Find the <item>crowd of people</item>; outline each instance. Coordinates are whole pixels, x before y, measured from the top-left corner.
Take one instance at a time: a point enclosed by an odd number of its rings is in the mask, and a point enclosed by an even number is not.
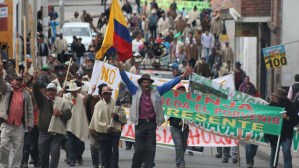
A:
[[[56,28],[58,15],[51,6],[49,14],[52,31],[47,42],[42,33],[42,7],[38,14],[37,64],[38,69],[33,68],[31,55],[26,56],[25,62],[16,65],[15,60],[3,60],[0,66],[0,112],[1,126],[0,165],[8,168],[9,154],[11,147],[14,152],[13,161],[11,167],[28,167],[28,163],[32,163],[34,167],[51,168],[58,167],[61,145],[66,152],[65,160],[70,166],[83,165],[83,155],[86,139],[90,140],[93,167],[118,168],[119,152],[119,142],[123,125],[127,123],[127,119],[122,107],[122,101],[112,99],[112,88],[106,82],[94,87],[90,83],[96,53],[101,47],[107,27],[111,5],[106,5],[106,1],[101,1],[105,6],[105,10],[101,15],[96,26],[93,25],[93,20],[90,14],[84,10],[81,17],[77,11],[69,21],[74,22],[88,22],[98,35],[92,41],[87,51],[79,38],[74,35],[71,47],[72,55],[66,55],[67,43],[62,34],[57,33]],[[120,4],[128,24],[132,39],[132,58],[124,62],[118,62],[115,50],[110,50],[105,54],[107,62],[119,68],[121,77],[127,88],[125,92],[129,94],[130,114],[129,119],[135,126],[135,143],[126,142],[126,149],[130,150],[134,145],[134,154],[132,160],[132,168],[151,168],[155,166],[156,136],[156,128],[165,122],[161,101],[161,96],[172,88],[182,92],[188,91],[179,81],[187,78],[192,72],[210,79],[216,78],[233,72],[235,81],[235,89],[252,96],[258,96],[257,90],[241,67],[241,63],[236,61],[233,51],[228,42],[221,42],[220,37],[224,28],[220,16],[220,12],[207,9],[199,11],[196,6],[188,13],[184,8],[179,9],[174,0],[166,11],[161,9],[155,1],[142,4],[136,1],[135,6],[127,1],[119,0]],[[281,142],[284,158],[285,167],[292,167],[290,148],[292,143],[292,131],[297,122],[296,118],[297,111],[296,107],[290,100],[298,101],[298,86],[299,77],[295,76],[295,82],[288,96],[286,91],[281,89],[276,90],[271,96],[271,106],[285,107],[287,112],[283,116],[283,127]],[[181,119],[171,117],[168,121],[175,146],[176,155],[175,159],[176,167],[181,168],[186,167],[184,156],[187,149],[189,126]],[[173,73],[173,79],[165,84],[156,87],[152,86],[153,81],[149,74],[141,74],[139,69],[143,66],[160,66],[164,64],[159,61],[160,54],[157,50],[157,45],[162,45],[166,49],[164,54],[169,57],[167,66],[171,66]],[[230,155],[232,155],[232,163],[240,162],[237,147],[231,147],[232,154],[230,154],[230,147],[218,147],[215,157],[222,158],[222,163],[228,163]],[[247,167],[253,167],[256,153],[258,146],[253,144],[245,144]],[[275,148],[277,143],[277,136],[267,135],[271,145],[271,156],[269,165],[273,168]],[[141,75],[137,86],[130,80],[125,72]],[[93,94],[98,89],[97,97]],[[89,53],[86,57],[85,51]]]

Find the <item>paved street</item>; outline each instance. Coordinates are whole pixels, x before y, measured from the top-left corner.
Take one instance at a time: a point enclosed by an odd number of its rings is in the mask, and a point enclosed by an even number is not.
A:
[[[196,153],[192,156],[185,154],[186,166],[188,168],[207,168],[224,167],[222,168],[238,167],[238,164],[233,164],[231,158],[228,163],[221,163],[222,159],[218,159],[212,156],[210,147],[206,147],[204,151],[203,155]],[[155,161],[156,165],[156,168],[175,168],[175,164],[174,160],[175,156],[175,152],[174,149],[165,148],[157,147],[156,157]],[[120,148],[120,152],[119,163],[120,168],[129,168],[131,164],[131,160],[133,155],[134,150],[125,150],[123,144],[123,148]],[[90,155],[89,143],[86,143],[86,147],[83,158],[84,160],[83,166],[76,165],[76,167],[81,168],[92,167],[91,153]],[[268,161],[255,157],[255,168],[264,168],[268,167]],[[60,159],[59,168],[64,168],[69,167],[64,161],[65,156],[65,152],[61,150],[61,155]],[[241,159],[241,167],[246,167],[245,160],[245,152],[244,147],[240,147]],[[214,156],[216,153],[216,148],[212,148]]]

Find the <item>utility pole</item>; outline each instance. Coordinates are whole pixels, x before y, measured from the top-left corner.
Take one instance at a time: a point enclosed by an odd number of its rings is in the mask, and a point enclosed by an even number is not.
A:
[[[59,25],[61,29],[64,23],[64,0],[59,0],[59,9],[60,13],[59,20]]]
[[[49,22],[48,15],[48,0],[43,0],[42,7],[43,5],[43,34],[45,38],[46,42],[48,39],[48,31],[49,25],[48,27]]]
[[[31,4],[31,8],[29,8],[30,12],[31,12],[29,20],[30,24],[31,37],[30,39],[31,55],[33,61],[32,65],[34,66],[34,69],[36,69],[36,46],[37,32],[36,34],[37,30],[37,0],[33,0],[33,3]]]

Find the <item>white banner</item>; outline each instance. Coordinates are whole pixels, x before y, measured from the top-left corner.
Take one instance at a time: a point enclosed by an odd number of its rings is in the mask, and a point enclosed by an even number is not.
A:
[[[219,136],[205,132],[193,126],[190,126],[189,131],[188,142],[188,146],[208,146],[212,147],[223,146],[237,146],[238,142],[237,140]],[[169,147],[174,145],[169,126],[161,126],[156,129],[156,141],[158,145],[163,146],[169,146]],[[124,140],[130,141],[134,141],[135,133],[135,129],[134,124],[128,122],[123,128],[122,132],[121,137]]]
[[[8,16],[8,7],[0,7],[0,18],[7,18]]]
[[[119,91],[120,82],[122,82],[121,77],[119,73],[119,69],[116,67],[98,60],[96,60],[94,66],[92,75],[91,80],[91,86],[95,85],[97,86],[102,83],[105,83],[110,86],[113,90],[113,98],[116,99]],[[171,80],[172,79],[156,78],[152,78],[155,82],[154,81],[153,85],[159,86]],[[135,84],[136,85],[138,85],[137,80],[141,77],[140,75],[136,75],[126,72],[128,76]],[[185,85],[186,88],[190,87],[189,86],[189,81],[185,80],[182,80],[181,83]],[[99,94],[97,88],[94,94]]]

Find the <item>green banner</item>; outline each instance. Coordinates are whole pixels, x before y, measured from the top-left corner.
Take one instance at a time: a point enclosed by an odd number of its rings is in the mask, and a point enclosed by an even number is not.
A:
[[[168,116],[180,118],[208,125],[211,124],[232,128],[237,130],[235,133],[228,134],[227,132],[222,135],[234,138],[242,139],[251,138],[252,135],[256,134],[265,133],[275,135],[280,135],[282,124],[282,118],[280,113],[285,109],[276,107],[253,104],[250,104],[239,102],[230,101],[225,99],[221,99],[217,97],[206,96],[189,93],[175,91],[171,91],[166,93],[163,97],[162,102],[164,109],[164,113]],[[240,137],[246,132],[246,136],[243,138]]]
[[[243,93],[231,88],[230,86],[225,84],[226,81],[221,81],[223,82],[219,83],[216,82],[199,75],[193,73],[191,78],[190,81],[190,87],[192,91],[206,94],[219,97],[225,99],[236,101],[239,101],[244,103],[257,104],[268,105],[269,103],[264,100],[260,98],[251,96],[247,94]]]
[[[187,12],[191,11],[194,7],[195,6],[197,6],[198,11],[202,11],[204,9],[210,9],[210,3],[208,2],[197,1],[185,0],[176,0],[177,6],[179,11],[181,11],[183,7],[185,8]],[[172,0],[156,0],[157,3],[159,7],[160,7],[164,10],[168,10],[170,6],[170,4],[174,1]],[[146,0],[141,0],[141,5],[143,5]],[[148,3],[149,5],[149,1],[147,1]]]

